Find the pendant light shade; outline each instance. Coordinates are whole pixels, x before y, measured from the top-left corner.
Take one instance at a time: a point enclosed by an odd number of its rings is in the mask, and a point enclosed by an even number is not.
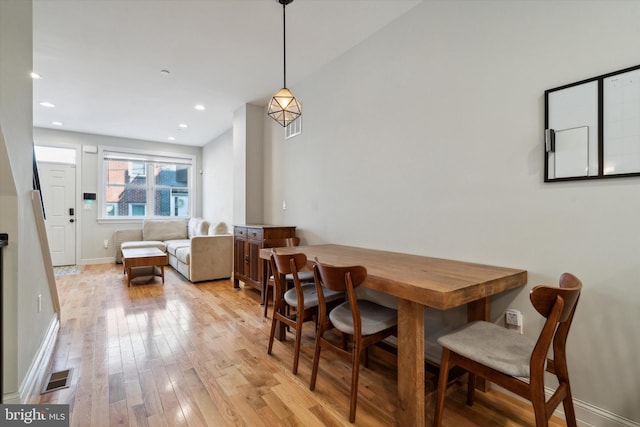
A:
[[[283,6],[283,46],[284,72],[283,87],[272,97],[268,107],[268,115],[278,122],[281,126],[286,127],[302,115],[302,111],[300,103],[286,86],[286,28],[285,9],[287,4],[293,2],[293,0],[275,0]]]
[[[271,99],[268,109],[268,115],[270,116],[280,124],[285,127],[301,116],[301,105],[288,88],[282,87]]]

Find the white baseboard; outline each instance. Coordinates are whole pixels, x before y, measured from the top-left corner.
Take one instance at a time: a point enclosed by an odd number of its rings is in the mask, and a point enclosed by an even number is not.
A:
[[[47,373],[53,353],[58,332],[60,325],[58,317],[54,315],[47,330],[39,348],[34,357],[27,373],[19,389],[19,403],[28,403],[31,397],[38,394],[44,378]]]
[[[111,263],[111,264],[115,263],[115,257],[105,257],[103,258],[81,259],[78,263],[78,265],[84,265],[103,264],[107,264]]]
[[[590,427],[640,427],[640,423],[633,421],[587,403],[574,398],[574,407],[579,426]],[[555,411],[559,412],[558,416],[564,418],[564,413],[561,411]],[[550,396],[554,391],[547,389],[547,394]]]
[[[577,423],[579,427],[640,427],[640,423],[628,419],[575,398],[573,398],[574,408],[576,415]],[[495,384],[490,385],[497,390],[503,393],[524,401],[525,399]],[[561,403],[553,414],[559,418],[564,419],[564,414]],[[552,396],[555,390],[549,387],[545,388],[547,399]]]
[[[14,393],[4,394],[2,397],[2,403],[5,404],[20,404],[21,402],[19,393],[15,392]]]

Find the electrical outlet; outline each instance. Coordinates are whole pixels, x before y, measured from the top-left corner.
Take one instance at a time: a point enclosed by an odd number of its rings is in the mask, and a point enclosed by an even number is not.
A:
[[[105,239],[103,243],[104,244],[104,248],[107,249],[109,244],[109,243],[108,239]]]
[[[505,314],[505,321],[507,328],[517,330],[521,335],[523,332],[523,317],[520,311],[515,309],[508,309]]]

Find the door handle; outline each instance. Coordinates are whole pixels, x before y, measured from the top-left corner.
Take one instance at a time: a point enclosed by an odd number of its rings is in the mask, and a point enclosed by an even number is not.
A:
[[[74,223],[76,221],[73,219],[74,218],[70,219],[69,220],[70,223]]]

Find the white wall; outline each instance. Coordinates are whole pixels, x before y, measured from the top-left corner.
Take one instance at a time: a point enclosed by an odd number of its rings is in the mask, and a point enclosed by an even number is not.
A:
[[[233,162],[229,160],[233,158],[233,132],[230,130],[208,144],[202,149],[203,168],[203,217],[213,222],[222,221],[226,223],[230,229],[233,222]]]
[[[541,321],[528,302],[528,291],[538,283],[555,284],[562,271],[573,272],[584,281],[584,289],[567,347],[575,399],[628,419],[640,422],[640,340],[636,331],[640,310],[640,275],[638,225],[640,178],[543,184],[544,90],[639,64],[640,2],[619,1],[546,2],[528,1],[427,1],[292,89],[304,104],[303,134],[285,142],[279,126],[265,118],[265,223],[297,225],[306,243],[330,242],[528,269],[529,286],[495,300],[494,317],[510,305],[523,311],[526,334],[534,336]],[[429,315],[444,319],[448,313]],[[429,321],[430,334],[437,327]],[[286,199],[287,211],[280,209]]]
[[[9,234],[9,246],[4,248],[3,317],[3,402],[19,403],[21,389],[47,331],[56,320],[49,290],[30,197],[32,181],[32,82],[29,74],[32,67],[32,46],[31,1],[0,1],[0,146],[0,166],[3,183],[0,187],[0,230]],[[42,311],[37,312],[37,296],[42,294]],[[13,178],[7,177],[8,172]]]
[[[89,146],[96,147],[100,146],[125,147],[151,151],[155,153],[182,154],[194,155],[196,159],[194,178],[196,182],[194,187],[196,204],[194,217],[202,216],[202,176],[199,172],[202,168],[202,148],[198,147],[155,142],[107,136],[40,128],[33,128],[33,139],[37,145],[76,147],[81,154],[77,166],[80,170],[80,180],[76,187],[77,192],[76,209],[79,226],[76,230],[80,242],[77,264],[91,264],[113,262],[115,257],[113,235],[115,230],[141,227],[141,220],[123,220],[98,222],[98,204],[89,205],[90,210],[85,210],[82,198],[83,192],[96,193],[100,198],[100,192],[98,186],[100,169],[99,154],[83,152],[81,146]],[[103,243],[105,239],[110,243],[105,250]]]

